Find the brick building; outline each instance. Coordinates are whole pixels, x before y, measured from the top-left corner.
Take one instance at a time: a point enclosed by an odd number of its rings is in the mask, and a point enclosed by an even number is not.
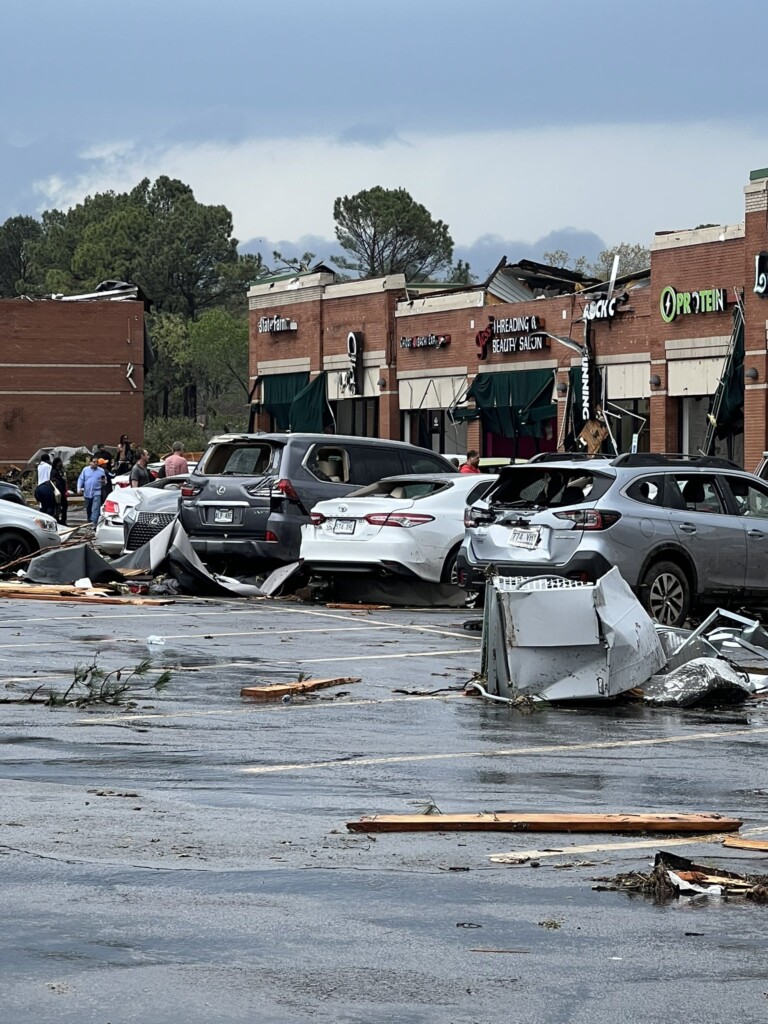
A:
[[[134,287],[117,294],[105,292],[59,299],[30,300],[25,298],[0,300],[0,463],[23,464],[41,447],[116,444],[122,432],[139,442],[143,437],[143,405],[145,350],[144,302]]]
[[[768,441],[768,169],[753,172],[745,189],[745,222],[655,234],[649,272],[618,278],[610,297],[605,286],[529,262],[499,267],[484,285],[437,291],[433,287],[407,285],[402,276],[339,284],[326,266],[303,274],[279,274],[248,291],[254,428],[291,427],[290,406],[305,430],[313,424],[300,418],[313,391],[325,394],[333,414],[324,429],[405,440],[451,454],[476,446],[483,454],[528,457],[536,451],[569,448],[588,414],[602,408],[619,449],[696,452],[704,446],[713,410],[718,427],[711,449],[754,468]],[[727,420],[717,392],[723,378],[738,392],[738,409]]]

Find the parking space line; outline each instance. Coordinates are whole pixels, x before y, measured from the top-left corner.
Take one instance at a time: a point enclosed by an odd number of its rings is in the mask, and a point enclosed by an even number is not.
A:
[[[658,836],[654,839],[635,840],[613,843],[606,842],[584,845],[571,846],[558,849],[549,848],[545,850],[520,850],[488,855],[490,860],[499,864],[515,864],[514,858],[519,858],[522,864],[522,858],[535,859],[582,854],[651,848],[656,850],[660,847],[692,845],[704,843],[719,844],[733,832],[728,833],[710,833],[702,835],[693,835],[677,838],[666,838]],[[760,836],[768,833],[768,825],[740,830],[739,835],[743,837]]]
[[[438,657],[465,654],[478,654],[477,648],[469,649],[445,650],[436,650],[424,652],[414,652],[394,654],[353,655],[342,657],[295,659],[288,661],[274,660],[273,664],[314,664],[350,662],[364,660],[385,660],[424,657]]]
[[[768,727],[750,729],[726,730],[720,732],[692,733],[638,740],[597,741],[588,743],[576,744],[545,745],[482,751],[402,755],[383,757],[367,757],[315,762],[256,766],[239,769],[242,773],[255,774],[264,774],[324,768],[354,767],[401,763],[416,763],[432,761],[500,757],[515,757],[559,753],[576,753],[582,751],[638,748],[672,744],[727,739],[740,736],[754,736],[768,733]]]

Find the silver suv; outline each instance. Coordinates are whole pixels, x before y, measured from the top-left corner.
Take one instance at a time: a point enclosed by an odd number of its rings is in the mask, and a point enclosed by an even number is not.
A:
[[[681,625],[694,607],[747,602],[768,606],[768,483],[722,458],[640,455],[622,455],[613,460],[553,457],[501,470],[499,480],[484,499],[465,511],[466,534],[458,558],[459,582],[469,590],[481,590],[491,565],[504,575],[532,576],[554,574],[592,582],[616,565],[651,615],[663,625]]]

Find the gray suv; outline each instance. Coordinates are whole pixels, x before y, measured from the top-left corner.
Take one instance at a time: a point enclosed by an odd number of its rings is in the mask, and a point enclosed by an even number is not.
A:
[[[458,558],[459,582],[469,590],[480,590],[491,565],[502,575],[532,576],[554,574],[592,582],[616,565],[651,615],[663,625],[682,625],[693,607],[747,602],[768,606],[768,484],[725,459],[640,454],[608,459],[551,458],[501,470],[498,483],[465,513],[466,534]]]
[[[455,473],[455,467],[441,455],[401,442],[339,435],[268,433],[260,434],[231,434],[215,437],[181,490],[180,520],[197,554],[205,561],[226,562],[255,561],[268,567],[298,561],[302,526],[310,521],[309,512],[318,501],[341,496],[386,477],[404,474]]]

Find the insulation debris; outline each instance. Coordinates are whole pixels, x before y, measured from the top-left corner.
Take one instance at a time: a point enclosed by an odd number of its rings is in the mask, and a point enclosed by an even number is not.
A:
[[[742,897],[761,903],[768,903],[768,875],[737,874],[723,869],[704,866],[666,851],[660,851],[656,856],[652,870],[648,873],[634,872],[624,873],[608,878],[595,878],[595,891],[622,891],[641,894],[661,903],[681,897],[708,896]]]

